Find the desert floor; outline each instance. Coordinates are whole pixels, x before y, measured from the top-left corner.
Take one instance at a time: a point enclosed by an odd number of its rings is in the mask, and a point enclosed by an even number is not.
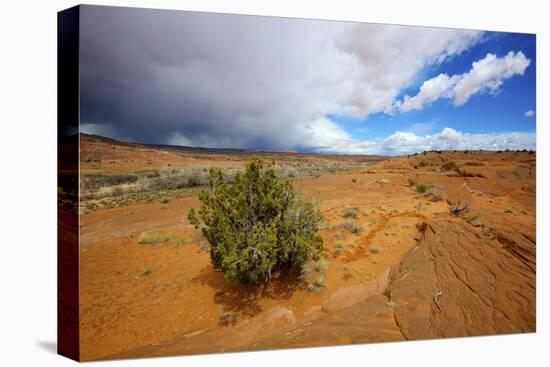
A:
[[[199,246],[199,237],[187,219],[189,208],[199,208],[196,188],[164,193],[161,197],[130,200],[103,205],[82,204],[80,220],[80,293],[81,359],[86,360],[389,341],[535,331],[535,191],[535,154],[523,152],[430,152],[413,156],[383,159],[373,158],[366,164],[295,178],[295,187],[306,197],[318,202],[325,221],[322,233],[326,250],[323,261],[309,264],[307,271],[299,277],[294,274],[278,273],[270,283],[254,287],[226,283],[222,273],[212,270],[208,251]],[[175,153],[159,147],[150,149],[87,137],[81,140],[81,169],[83,175],[125,173],[165,167],[183,167],[197,163],[239,165],[246,161],[246,157],[233,154]],[[324,277],[326,285],[321,291],[313,292],[307,287],[319,277]],[[343,210],[354,207],[358,210],[357,218],[344,218]],[[357,157],[328,157],[332,160],[365,161]],[[469,208],[454,215],[449,209],[466,204]],[[417,183],[434,189],[418,193]]]

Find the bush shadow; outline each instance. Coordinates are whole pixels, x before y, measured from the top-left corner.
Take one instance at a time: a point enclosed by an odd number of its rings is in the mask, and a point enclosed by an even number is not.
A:
[[[303,290],[307,288],[307,283],[300,279],[300,272],[292,269],[287,269],[274,273],[273,278],[268,281],[263,281],[256,285],[246,285],[238,283],[230,283],[225,280],[223,273],[213,269],[212,265],[208,265],[202,269],[197,277],[191,281],[201,285],[206,285],[213,289],[213,302],[222,306],[223,312],[231,312],[242,316],[251,317],[256,315],[262,311],[260,303],[261,299],[286,300],[290,299],[295,291],[299,290]]]

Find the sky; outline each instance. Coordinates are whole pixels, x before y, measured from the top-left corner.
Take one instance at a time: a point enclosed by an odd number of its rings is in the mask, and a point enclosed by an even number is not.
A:
[[[427,150],[470,149],[536,149],[536,64],[535,35],[512,33],[238,15],[94,6],[81,6],[80,45],[80,120],[82,132],[142,143],[221,148],[233,148],[327,153],[401,155]]]

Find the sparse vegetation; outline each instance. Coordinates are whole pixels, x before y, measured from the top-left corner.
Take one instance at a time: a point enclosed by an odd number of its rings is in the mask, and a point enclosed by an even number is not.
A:
[[[441,165],[441,170],[444,171],[456,171],[458,168],[455,163],[454,161],[449,161],[451,162],[447,162]]]
[[[478,216],[474,215],[475,216],[471,216],[466,219],[466,222],[471,225],[475,227],[479,227],[482,225],[480,221]]]
[[[169,240],[170,236],[165,234],[155,233],[143,233],[140,237],[138,241],[139,244],[151,244],[158,245]]]
[[[363,226],[353,221],[344,221],[346,222],[341,222],[333,225],[333,228],[339,228],[347,230],[351,232],[351,233],[358,234],[364,231],[364,230]]]
[[[326,262],[322,259],[319,259],[315,264],[315,271],[317,272],[321,272],[325,271],[327,266]]]
[[[311,259],[318,259],[324,248],[322,238],[317,234],[323,219],[316,205],[302,200],[294,190],[290,180],[279,177],[273,168],[265,168],[259,159],[252,159],[243,173],[236,173],[233,183],[227,183],[221,170],[214,168],[210,169],[208,187],[198,195],[202,205],[198,215],[193,211],[189,211],[189,220],[196,228],[200,228],[203,235],[210,244],[210,256],[214,268],[221,270],[228,281],[237,281],[247,284],[256,284],[261,280],[270,281],[273,272],[286,268],[300,268]]]
[[[377,246],[373,246],[375,245],[368,247],[369,252],[374,253],[372,254],[376,254],[380,253],[380,248]]]
[[[420,194],[426,193],[427,189],[428,191],[428,186],[426,184],[422,183],[416,183],[416,192]]]
[[[101,188],[136,182],[138,180],[138,176],[134,174],[130,175],[90,175],[82,177],[80,185],[81,185],[81,190],[96,190]]]
[[[306,264],[304,264],[304,265],[301,269],[299,278],[302,280],[304,280],[310,275],[311,271],[308,265]]]
[[[170,233],[143,233],[140,237],[138,241],[139,244],[152,244],[158,246],[163,243],[170,241],[172,241],[175,245],[179,246],[187,242],[187,238],[183,235],[174,234]]]
[[[359,213],[359,209],[356,207],[348,207],[350,208],[345,208],[342,212],[342,216],[345,218],[351,218],[355,219],[357,218]]]
[[[482,232],[483,234],[491,239],[497,238],[495,232],[493,228],[487,225],[482,225]]]
[[[458,215],[463,212],[468,212],[469,210],[469,205],[466,203],[462,205],[461,204],[459,200],[458,203],[455,205],[450,207],[450,210],[451,214],[456,215]]]
[[[177,168],[170,163],[162,168],[147,167],[149,169],[131,174],[111,175],[88,175],[82,176],[80,198],[86,205],[93,204],[97,207],[87,210],[96,210],[104,208],[124,206],[134,202],[149,202],[163,199],[168,195],[173,198],[198,192],[194,188],[207,186],[209,176],[209,168],[203,165],[181,167]],[[319,176],[369,166],[372,162],[367,161],[338,161],[289,159],[287,160],[279,160],[271,166],[278,176],[289,177],[321,177]],[[223,165],[224,178],[228,184],[234,181],[235,174],[244,172],[244,168],[239,162],[229,166]],[[205,159],[205,155],[197,154],[192,157],[198,160]],[[83,161],[101,163],[101,160],[89,159]],[[97,201],[108,198],[103,204],[98,205]],[[153,160],[147,160],[147,165],[153,165]]]
[[[313,292],[320,292],[324,289],[326,285],[325,279],[326,278],[322,275],[315,279],[313,283],[311,283],[308,287],[309,290]]]
[[[443,190],[439,187],[433,186],[428,189],[426,193],[427,197],[430,201],[435,202],[440,201],[444,199],[444,195]]]

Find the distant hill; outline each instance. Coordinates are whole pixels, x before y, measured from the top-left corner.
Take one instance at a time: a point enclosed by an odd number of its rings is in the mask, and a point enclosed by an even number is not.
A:
[[[291,151],[275,151],[248,149],[226,148],[213,148],[201,147],[183,146],[163,144],[149,144],[128,142],[111,138],[93,134],[80,133],[81,144],[84,141],[93,141],[124,146],[140,146],[167,150],[168,149],[189,152],[221,154],[244,154],[248,155],[253,154],[286,154],[306,155],[319,156],[336,157],[340,156],[345,157],[356,157],[381,158],[381,156],[373,155],[354,155],[346,154],[324,153],[303,152]]]

